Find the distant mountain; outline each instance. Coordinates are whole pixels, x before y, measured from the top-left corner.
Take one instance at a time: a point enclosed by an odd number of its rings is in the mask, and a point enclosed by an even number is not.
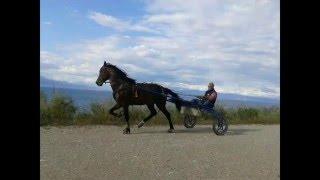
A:
[[[71,83],[63,81],[58,81],[46,78],[42,76],[40,76],[40,87],[61,88],[71,89],[75,89],[96,90],[101,90],[97,88],[98,87],[84,85]]]
[[[267,98],[251,96],[246,96],[237,94],[227,93],[219,93],[217,104],[221,104],[227,107],[250,106],[248,107],[263,106],[278,106],[281,104],[280,103],[279,99],[273,98]],[[40,77],[40,86],[42,87],[53,88],[75,89],[90,90],[94,90],[99,91],[104,90],[106,89],[102,89],[95,86],[89,86],[70,83],[63,81],[57,81],[45,78],[46,77]],[[176,92],[184,99],[189,100],[193,98],[195,98],[190,95],[200,95],[204,94],[204,91],[191,90],[185,89],[174,89],[172,90]]]

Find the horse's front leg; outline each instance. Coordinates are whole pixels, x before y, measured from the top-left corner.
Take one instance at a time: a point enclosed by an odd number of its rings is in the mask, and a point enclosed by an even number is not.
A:
[[[124,109],[124,113],[125,119],[127,123],[127,126],[123,131],[124,134],[130,134],[130,127],[129,118],[129,114],[128,105],[126,105],[122,108]]]
[[[115,113],[114,112],[114,111],[122,107],[121,105],[117,104],[115,105],[109,110],[109,114],[110,114],[116,117],[120,117],[123,115]]]

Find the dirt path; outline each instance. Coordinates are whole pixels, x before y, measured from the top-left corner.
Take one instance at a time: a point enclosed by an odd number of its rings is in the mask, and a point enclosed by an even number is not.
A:
[[[64,180],[73,179],[82,180],[95,179],[99,180],[112,179],[222,179],[279,179],[280,169],[280,132],[279,125],[243,125],[239,126],[230,126],[228,134],[224,136],[216,136],[212,131],[210,126],[197,126],[193,129],[187,129],[182,126],[175,126],[177,133],[171,134],[166,132],[168,127],[164,126],[144,127],[140,129],[133,127],[131,135],[123,135],[122,132],[123,127],[107,126],[68,127],[60,128],[53,127],[49,128],[40,128],[41,138],[41,147],[40,166],[41,179],[49,179]]]

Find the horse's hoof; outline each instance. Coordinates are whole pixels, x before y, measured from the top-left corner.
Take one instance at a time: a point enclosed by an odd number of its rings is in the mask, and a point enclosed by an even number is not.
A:
[[[123,134],[130,134],[130,129],[129,128],[125,128],[123,131]]]
[[[144,121],[142,121],[138,124],[138,128],[140,128],[144,125]]]
[[[175,133],[175,130],[173,129],[169,129],[168,132],[171,133]]]

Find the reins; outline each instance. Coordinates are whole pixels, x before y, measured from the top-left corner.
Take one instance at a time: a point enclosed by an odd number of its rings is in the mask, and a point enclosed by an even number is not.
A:
[[[155,94],[166,97],[166,98],[168,97],[172,98],[171,99],[167,99],[167,101],[172,102],[171,100],[172,99],[181,100],[182,100],[181,98],[177,98],[172,96],[172,95],[170,96],[164,93],[163,88],[162,89],[162,93],[160,93],[153,91],[149,90],[139,87],[140,90],[141,88],[141,90]],[[198,96],[194,95],[179,93],[174,92],[177,94],[181,96],[188,96],[198,98]],[[104,84],[111,83],[110,81],[105,81]],[[127,89],[128,89],[128,88],[124,88],[120,90]]]

